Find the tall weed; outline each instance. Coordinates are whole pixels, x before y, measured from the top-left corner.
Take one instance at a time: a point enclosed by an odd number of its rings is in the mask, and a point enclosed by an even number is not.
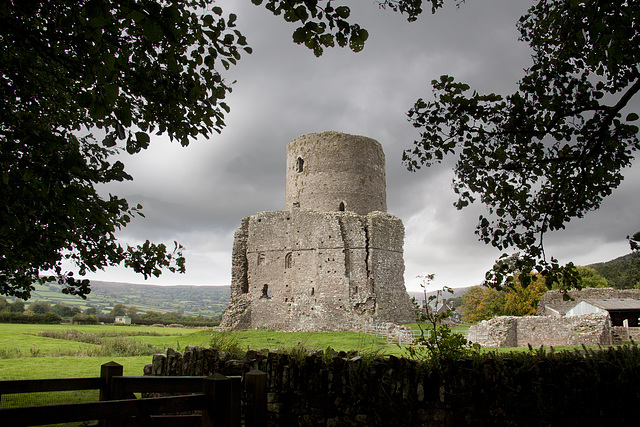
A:
[[[53,330],[46,330],[39,333],[36,335],[43,337],[73,341],[86,343],[90,344],[99,345],[102,343],[102,339],[98,335],[90,333],[86,333],[73,329],[68,329],[63,331]]]
[[[156,354],[161,352],[162,350],[150,344],[130,338],[122,337],[117,337],[113,339],[104,340],[100,348],[100,356],[143,356]]]
[[[239,355],[244,354],[244,350],[240,344],[236,336],[232,332],[228,331],[214,331],[211,335],[210,347],[215,350],[222,351],[230,353],[234,355]]]

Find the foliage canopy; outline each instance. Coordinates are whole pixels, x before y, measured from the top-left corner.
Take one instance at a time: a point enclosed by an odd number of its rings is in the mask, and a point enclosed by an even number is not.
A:
[[[533,48],[533,64],[518,83],[518,90],[510,95],[482,94],[448,76],[432,81],[434,101],[418,100],[408,114],[414,126],[421,130],[421,138],[403,156],[406,165],[411,171],[440,162],[448,155],[458,155],[453,188],[459,197],[455,205],[460,210],[478,199],[488,207],[488,214],[480,216],[476,231],[480,240],[501,250],[513,248],[522,254],[512,263],[499,263],[487,275],[488,284],[498,287],[504,285],[511,271],[519,270],[524,287],[530,283],[531,271],[543,272],[548,286],[561,280],[568,288],[576,285],[577,277],[573,264],[561,267],[555,259],[547,260],[543,245],[545,233],[565,228],[568,222],[598,208],[600,204],[623,180],[623,168],[630,166],[639,147],[637,116],[630,103],[640,90],[640,1],[614,1],[608,2],[543,0],[535,3],[518,22],[521,39]]]
[[[222,9],[215,7],[207,13],[199,13],[205,2],[193,0],[162,2],[126,0],[122,1],[16,1],[0,1],[0,17],[3,23],[0,33],[0,133],[1,167],[0,197],[3,201],[0,211],[0,294],[29,298],[34,280],[55,280],[66,285],[64,292],[83,296],[89,292],[88,280],[75,280],[73,271],[66,271],[65,262],[72,264],[80,274],[122,263],[145,276],[159,275],[162,268],[183,272],[185,267],[180,245],[176,243],[172,251],[163,244],[145,243],[136,247],[124,247],[116,241],[115,232],[130,222],[133,215],[140,214],[141,206],[130,207],[126,200],[113,195],[101,197],[95,185],[133,179],[124,170],[124,164],[112,157],[119,152],[135,153],[148,147],[151,133],[164,134],[186,146],[195,135],[206,135],[222,129],[224,112],[230,110],[223,100],[230,89],[216,68],[236,62],[247,41],[234,27],[235,16],[222,17]]]
[[[236,14],[227,14],[212,0],[66,0],[53,2],[42,0],[1,0],[0,15],[0,151],[0,294],[29,299],[34,283],[55,280],[65,286],[62,292],[84,296],[90,292],[89,281],[75,278],[74,271],[81,275],[121,263],[146,277],[160,275],[163,269],[175,272],[186,271],[182,246],[175,242],[172,247],[147,241],[135,247],[118,244],[115,233],[128,224],[134,215],[142,215],[140,205],[130,206],[126,199],[114,195],[102,196],[96,187],[109,182],[131,180],[120,160],[113,160],[118,153],[134,154],[148,147],[153,135],[165,135],[185,146],[194,138],[221,131],[230,108],[224,101],[231,88],[221,75],[251,50],[245,37],[236,28]],[[351,9],[328,2],[324,7],[314,0],[252,0],[286,21],[300,24],[293,33],[293,41],[321,55],[325,47],[341,46],[359,52],[369,36],[366,30],[349,21]],[[422,1],[385,1],[380,5],[408,15],[411,21],[421,10]],[[432,0],[434,11],[443,0]]]
[[[490,319],[496,316],[531,316],[537,313],[539,301],[548,289],[546,281],[541,274],[533,274],[530,278],[528,286],[523,286],[520,280],[521,275],[515,274],[504,290],[498,290],[494,288],[477,286],[470,288],[462,297],[462,304],[464,315],[464,320],[468,322],[476,322]],[[578,288],[592,287],[601,288],[609,286],[607,280],[591,267],[576,266]],[[568,289],[564,284],[556,282],[552,284],[552,289]]]
[[[195,137],[221,132],[229,107],[224,100],[232,88],[221,75],[252,49],[236,26],[237,16],[226,13],[211,0],[67,0],[55,2],[40,0],[1,0],[0,5],[0,175],[0,294],[29,298],[34,280],[56,280],[65,286],[63,292],[83,296],[90,292],[88,281],[73,277],[121,263],[146,277],[160,275],[163,270],[185,272],[182,246],[146,242],[135,247],[118,244],[115,234],[142,210],[115,195],[102,196],[97,189],[100,184],[133,179],[114,156],[120,153],[132,154],[149,147],[152,135],[165,135],[185,146]],[[422,129],[422,139],[403,157],[410,171],[441,161],[446,155],[457,153],[455,191],[460,195],[456,206],[461,209],[479,197],[489,207],[489,215],[481,217],[476,231],[481,240],[500,249],[516,248],[524,254],[515,265],[501,264],[487,278],[497,286],[508,277],[505,266],[523,271],[523,286],[530,270],[542,271],[552,282],[575,283],[575,271],[560,268],[555,260],[546,261],[542,236],[593,209],[618,186],[639,147],[637,115],[627,106],[640,89],[638,11],[637,1],[593,2],[541,0],[518,22],[522,37],[534,49],[534,63],[519,83],[519,90],[510,96],[469,94],[470,87],[446,75],[433,82],[435,101],[418,100],[408,114],[415,127]],[[350,7],[316,0],[251,0],[296,26],[292,38],[318,56],[328,47],[347,47],[356,53],[363,49],[369,33],[351,20]],[[445,0],[382,0],[378,6],[404,15],[414,22],[427,4],[433,14]]]

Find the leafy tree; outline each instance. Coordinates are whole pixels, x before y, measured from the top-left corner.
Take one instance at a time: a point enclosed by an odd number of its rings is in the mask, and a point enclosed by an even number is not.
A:
[[[23,313],[25,310],[25,305],[23,301],[15,301],[15,302],[8,304],[8,310],[13,313]]]
[[[627,236],[631,249],[636,253],[640,253],[640,232],[636,232],[633,236]]]
[[[32,0],[3,2],[0,6],[0,66],[3,72],[0,87],[0,197],[3,201],[0,218],[0,293],[29,299],[35,280],[56,280],[65,286],[62,292],[84,296],[89,292],[89,281],[75,279],[73,271],[64,271],[63,260],[72,261],[80,275],[111,265],[123,264],[146,277],[160,274],[162,268],[183,273],[185,264],[180,245],[174,244],[173,252],[163,244],[145,243],[135,247],[124,247],[116,241],[115,232],[129,223],[133,215],[140,214],[140,206],[130,207],[127,201],[114,195],[104,198],[97,193],[94,185],[131,179],[121,162],[112,159],[119,152],[136,153],[150,145],[150,133],[165,134],[185,146],[197,135],[207,136],[213,131],[219,132],[224,125],[223,116],[230,108],[222,101],[231,89],[217,70],[237,62],[242,50],[248,51],[245,38],[235,28],[235,15],[224,16],[219,6],[204,12],[205,1],[183,0],[153,2],[136,0],[108,1],[56,1]]]
[[[581,287],[602,288],[609,287],[609,282],[594,269],[590,267],[584,266],[577,266],[580,284]]]
[[[121,316],[125,316],[126,312],[126,306],[122,304],[118,303],[116,304],[115,304],[110,313],[111,318],[112,317]]]
[[[96,317],[98,315],[98,311],[96,307],[88,307],[84,312],[85,315],[88,316],[92,316]]]
[[[89,315],[81,313],[78,313],[73,316],[72,321],[75,324],[97,324],[98,320],[96,316],[94,315]]]
[[[1,311],[7,308],[9,304],[6,299],[5,297],[0,295],[0,311]]]
[[[473,286],[463,296],[463,301],[462,305],[463,311],[463,321],[472,323],[490,319],[495,316],[502,315],[504,306],[505,297],[504,293],[492,288],[480,286]]]
[[[184,273],[185,263],[181,246],[175,242],[172,248],[147,241],[143,245],[125,247],[116,241],[115,232],[126,226],[134,215],[142,215],[140,205],[130,206],[127,200],[117,196],[101,197],[94,188],[99,184],[133,179],[114,155],[124,152],[132,154],[149,147],[152,133],[163,134],[185,146],[194,138],[221,131],[230,108],[224,101],[231,88],[220,73],[240,61],[242,52],[251,53],[245,37],[235,28],[237,16],[225,13],[213,0],[107,0],[11,1],[0,4],[0,65],[3,74],[0,84],[0,196],[5,202],[0,211],[0,294],[29,298],[35,281],[58,281],[63,292],[84,297],[90,292],[89,283],[63,268],[63,260],[71,261],[79,275],[121,263],[146,277],[160,275],[163,269]],[[293,41],[321,55],[325,48],[337,45],[359,52],[368,38],[368,31],[349,21],[351,8],[328,3],[323,7],[315,0],[265,0],[264,7],[286,21],[300,24],[293,33]],[[411,21],[421,12],[422,1],[386,0],[379,5],[408,15]],[[444,0],[431,0],[433,12]],[[264,0],[251,0],[258,6]]]
[[[433,81],[434,102],[419,99],[408,113],[413,125],[421,130],[421,138],[403,156],[406,166],[412,171],[441,162],[446,155],[458,155],[453,188],[459,197],[455,205],[460,210],[478,199],[488,207],[488,215],[481,215],[476,231],[480,240],[501,250],[512,248],[522,252],[514,265],[499,263],[487,275],[488,283],[499,288],[512,271],[520,271],[522,285],[526,287],[532,279],[531,271],[543,272],[548,288],[554,282],[562,282],[564,289],[580,285],[573,263],[562,266],[553,258],[547,259],[543,245],[545,233],[565,228],[567,222],[599,208],[600,204],[622,181],[624,168],[629,167],[640,146],[637,122],[639,115],[630,108],[630,102],[640,91],[640,35],[637,18],[640,14],[640,2],[619,0],[607,2],[540,0],[517,22],[522,39],[533,48],[533,64],[518,83],[518,90],[509,95],[483,94],[447,75]]]
[[[33,312],[37,314],[44,314],[52,310],[52,307],[50,303],[45,301],[39,301],[29,304],[28,309]]]
[[[531,281],[529,286],[524,287],[517,278],[508,287],[505,293],[504,302],[504,306],[502,309],[502,314],[516,316],[530,316],[536,314],[540,299],[548,289],[543,278],[538,273]]]
[[[59,316],[63,318],[67,318],[71,317],[75,314],[71,306],[64,304],[56,304],[52,307],[52,311]]]
[[[171,321],[175,322],[181,319],[183,315],[179,312],[175,311],[165,313],[162,317],[164,321]]]
[[[137,308],[134,306],[129,306],[126,311],[126,315],[133,319],[137,318],[138,316]]]
[[[141,315],[141,319],[149,320],[160,319],[162,316],[162,314],[158,312],[154,311],[148,311]]]

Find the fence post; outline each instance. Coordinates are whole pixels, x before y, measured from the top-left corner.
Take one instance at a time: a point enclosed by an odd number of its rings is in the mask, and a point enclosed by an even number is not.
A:
[[[266,373],[255,369],[245,374],[245,388],[247,399],[247,405],[245,415],[245,427],[255,427],[266,426],[267,422],[267,377]]]
[[[100,391],[100,401],[112,400],[112,377],[117,376],[123,376],[123,366],[115,362],[112,361],[101,365],[101,378],[103,378],[103,387]]]
[[[231,388],[232,386],[231,379],[223,375],[217,373],[212,376],[208,377],[203,380],[203,393],[209,396],[209,401],[208,407],[202,411],[202,416],[201,427],[231,427]]]
[[[113,382],[112,378],[115,376],[123,376],[123,366],[113,361],[101,365],[101,378],[103,378],[103,383],[100,392],[99,400],[104,401],[113,400],[113,392],[112,388]],[[99,425],[103,427],[107,427],[113,423],[106,420],[100,420]]]
[[[242,391],[241,387],[242,377],[231,377],[231,391],[230,412],[231,410],[230,421],[232,426],[241,426],[242,410]]]

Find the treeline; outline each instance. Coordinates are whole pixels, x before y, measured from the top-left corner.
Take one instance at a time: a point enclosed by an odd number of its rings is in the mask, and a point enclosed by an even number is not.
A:
[[[490,319],[496,316],[528,316],[536,314],[540,298],[548,289],[543,278],[539,275],[535,275],[530,285],[525,287],[515,278],[513,285],[502,291],[481,286],[476,286],[469,289],[462,297],[461,309],[463,321],[473,323]],[[610,287],[609,282],[590,267],[577,266],[581,287],[594,287],[599,288]],[[559,288],[561,284],[555,284],[552,289]]]
[[[96,315],[95,308],[89,308],[84,312],[78,307],[74,307],[63,304],[53,304],[43,301],[38,301],[26,305],[24,301],[18,300],[11,302],[7,301],[4,296],[0,296],[0,322],[9,323],[39,323],[52,324],[59,323],[65,319],[69,319],[78,324],[98,324],[98,319]]]
[[[207,318],[202,316],[194,317],[175,312],[162,313],[154,311],[150,311],[140,314],[135,306],[126,307],[122,304],[115,304],[110,312],[103,314],[98,312],[97,308],[91,306],[83,311],[78,307],[61,304],[54,304],[44,301],[39,301],[28,304],[20,300],[9,302],[4,296],[0,296],[0,322],[9,323],[40,323],[53,324],[68,321],[78,324],[114,323],[116,316],[128,316],[134,324],[143,325],[160,324],[164,325],[179,324],[185,326],[215,326],[219,324],[220,318]]]
[[[217,326],[220,321],[220,317],[209,318],[202,316],[190,316],[174,311],[162,313],[155,311],[148,311],[139,315],[136,306],[131,306],[127,307],[122,304],[115,304],[108,316],[100,316],[100,321],[107,323],[111,323],[115,321],[115,317],[120,316],[128,316],[134,324],[145,325],[161,324],[165,325],[178,324],[185,326]]]
[[[610,287],[618,289],[623,289],[640,288],[640,253],[631,253],[608,262],[593,264],[589,266],[606,279]]]

